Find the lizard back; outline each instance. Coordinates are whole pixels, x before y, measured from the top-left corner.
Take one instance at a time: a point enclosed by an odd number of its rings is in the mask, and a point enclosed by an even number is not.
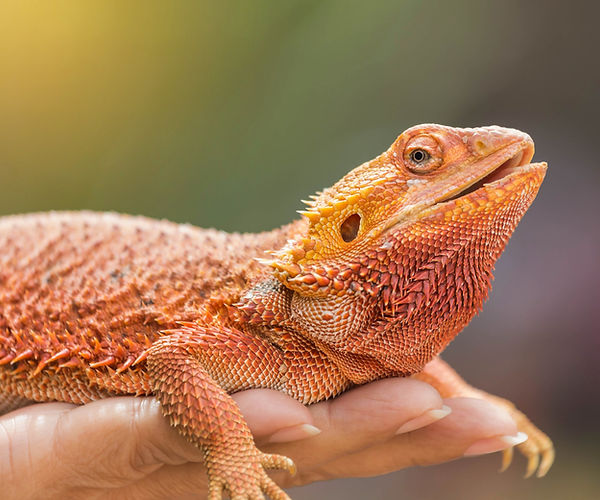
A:
[[[47,367],[89,370],[105,366],[124,372],[161,335],[161,331],[176,327],[178,322],[211,320],[214,314],[206,314],[207,307],[218,313],[225,305],[236,301],[247,284],[259,278],[266,270],[253,259],[264,255],[264,250],[281,246],[294,230],[293,225],[263,234],[236,234],[132,216],[107,213],[77,212],[56,212],[1,218],[0,224],[0,359],[15,378],[12,362],[27,361],[37,367],[33,372],[36,376]],[[133,384],[138,392],[143,392],[137,384]]]

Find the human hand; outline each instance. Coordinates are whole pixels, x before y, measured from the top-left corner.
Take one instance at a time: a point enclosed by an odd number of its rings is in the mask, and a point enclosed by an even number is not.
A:
[[[485,453],[507,448],[516,441],[517,429],[510,416],[501,409],[484,401],[465,398],[443,400],[431,386],[413,379],[386,379],[353,389],[334,399],[306,407],[282,393],[264,389],[251,390],[234,395],[250,427],[261,450],[291,456],[299,469],[295,478],[284,472],[273,472],[273,478],[285,487],[341,477],[377,475],[415,465],[429,465],[454,459],[467,454]],[[162,417],[158,403],[152,398],[121,397],[97,401],[80,407],[64,403],[48,403],[27,407],[0,417],[0,445],[4,451],[0,460],[0,475],[4,498],[126,498],[131,499],[204,498],[207,482],[201,451],[185,441]]]

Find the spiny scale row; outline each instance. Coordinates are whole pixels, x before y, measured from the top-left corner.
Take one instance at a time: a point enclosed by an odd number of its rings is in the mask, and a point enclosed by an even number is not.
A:
[[[367,197],[373,191],[374,187],[372,186],[367,186],[347,196],[332,200],[330,204],[318,206],[316,202],[317,200],[314,201],[300,200],[309,206],[309,210],[297,210],[298,213],[306,217],[313,224],[315,224],[333,215],[333,214],[342,212],[349,206],[356,204],[360,200]]]
[[[32,331],[27,333],[10,330],[1,332],[2,348],[0,348],[0,365],[17,365],[15,370],[22,371],[26,369],[31,372],[31,376],[35,376],[47,367],[52,366],[56,369],[71,368],[90,368],[113,367],[119,373],[139,364],[147,357],[147,350],[152,344],[151,338],[140,332],[133,338],[123,336],[116,340],[106,336],[101,342],[91,329],[75,335],[66,330],[61,333],[46,329],[43,336]]]

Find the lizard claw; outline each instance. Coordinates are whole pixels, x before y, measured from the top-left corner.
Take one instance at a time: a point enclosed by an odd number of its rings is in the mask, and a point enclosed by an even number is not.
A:
[[[551,448],[546,449],[541,452],[541,460],[536,476],[540,478],[545,476],[551,467],[554,461],[555,456],[555,452],[553,446],[549,447]]]
[[[510,447],[502,451],[502,463],[499,472],[503,472],[506,471],[512,462],[514,453],[513,452],[514,448]]]
[[[519,450],[528,460],[526,473],[524,477],[529,478],[535,474],[539,478],[544,477],[554,462],[555,452],[552,443],[544,433],[540,436],[535,436],[539,438],[530,443],[526,442],[517,447]]]
[[[524,427],[529,436],[528,440],[516,446],[519,451],[527,460],[527,465],[524,477],[528,478],[534,475],[539,478],[544,477],[554,462],[555,453],[553,444],[546,434],[545,434],[527,420]],[[513,447],[503,450],[502,461],[500,472],[504,472],[510,465],[513,460]]]
[[[517,448],[528,460],[525,478],[531,477],[535,474],[538,478],[544,477],[553,464],[555,455],[553,443],[548,436],[534,426],[530,422],[526,431],[529,435],[529,439],[523,443],[519,444]]]
[[[524,478],[528,478],[532,476],[537,469],[540,461],[539,454],[535,453],[530,455],[527,458],[527,463],[526,474],[525,472]]]

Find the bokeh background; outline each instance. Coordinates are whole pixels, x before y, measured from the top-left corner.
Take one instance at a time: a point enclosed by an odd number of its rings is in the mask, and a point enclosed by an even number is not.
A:
[[[340,1],[142,2],[5,2],[0,3],[0,214],[56,209],[114,210],[239,231],[266,230],[290,221],[305,196],[334,182],[352,167],[381,153],[406,127],[428,121],[460,126],[498,124],[527,130],[537,143],[537,159],[548,160],[550,168],[541,192],[498,264],[493,293],[484,310],[447,350],[446,358],[468,379],[478,386],[509,397],[555,439],[557,462],[545,480],[521,480],[525,464],[520,458],[508,472],[498,475],[499,455],[421,469],[411,469],[379,478],[342,480],[295,489],[294,499],[379,499],[600,499],[599,417],[600,309],[599,153],[600,87],[598,3],[578,0],[563,1],[421,2],[413,0],[360,2]]]

